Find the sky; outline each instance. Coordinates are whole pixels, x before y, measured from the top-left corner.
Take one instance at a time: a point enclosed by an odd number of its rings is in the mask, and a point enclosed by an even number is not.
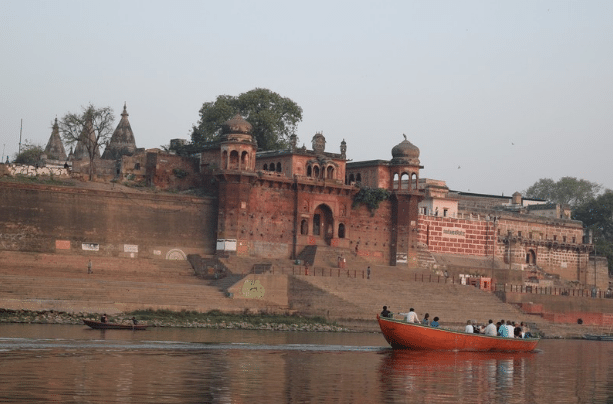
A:
[[[137,147],[157,148],[175,138],[189,139],[191,127],[198,122],[201,105],[223,94],[236,96],[255,88],[266,88],[296,102],[304,111],[298,129],[299,144],[311,148],[311,138],[319,131],[327,138],[326,151],[339,153],[341,140],[347,141],[347,157],[354,161],[391,159],[391,149],[403,140],[403,134],[420,149],[421,177],[444,180],[452,190],[500,195],[525,190],[541,178],[577,177],[613,188],[613,1],[318,1],[299,2],[285,1],[61,1],[0,0],[0,144],[3,162],[17,153],[20,139],[46,147],[53,121],[90,103],[114,108],[117,124],[125,101]]]

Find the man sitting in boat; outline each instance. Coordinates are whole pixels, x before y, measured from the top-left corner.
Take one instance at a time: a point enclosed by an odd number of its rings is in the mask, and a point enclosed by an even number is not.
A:
[[[400,313],[401,315],[405,315],[406,317],[406,321],[409,323],[419,323],[418,317],[416,313],[414,312],[414,308],[410,308],[410,309],[409,313]]]
[[[465,328],[465,332],[468,333],[474,333],[474,328],[471,320],[468,320]]]
[[[439,317],[434,317],[433,321],[431,322],[430,326],[435,327],[439,327],[439,321],[438,323]]]
[[[385,317],[383,318],[391,317],[391,313],[392,314],[388,309],[387,306],[383,306],[383,311],[381,312],[380,317]]]
[[[104,313],[101,317],[101,322],[103,323],[107,323],[108,318],[106,313]]]
[[[497,336],[497,334],[496,325],[494,324],[492,319],[490,319],[487,326],[485,328],[485,335],[492,336]]]

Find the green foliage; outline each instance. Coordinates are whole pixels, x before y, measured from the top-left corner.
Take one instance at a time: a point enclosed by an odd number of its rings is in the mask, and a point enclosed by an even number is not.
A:
[[[289,325],[293,324],[304,325],[312,325],[316,324],[329,325],[336,325],[321,317],[302,317],[294,314],[290,315],[262,313],[256,313],[252,314],[248,313],[237,314],[233,313],[225,313],[215,310],[204,313],[183,310],[179,312],[175,312],[167,310],[139,310],[125,314],[129,317],[134,316],[143,321],[179,322],[204,323],[219,323],[244,322],[255,325],[270,324],[284,324]]]
[[[31,143],[26,139],[20,153],[14,155],[14,163],[18,164],[29,165],[34,166],[40,163],[42,155],[44,154],[43,148],[39,145]]]
[[[359,192],[354,195],[353,200],[352,207],[355,208],[361,204],[366,204],[373,215],[374,211],[379,207],[380,202],[388,199],[391,193],[387,190],[382,188],[370,188],[365,186],[360,188]]]
[[[573,213],[573,218],[582,221],[586,227],[592,230],[597,255],[606,256],[608,260],[609,269],[609,273],[613,273],[613,191],[607,189],[604,194],[600,195],[594,199],[590,200],[579,206]]]
[[[541,179],[524,191],[523,190],[524,197],[544,199],[549,202],[569,205],[573,208],[578,206],[596,197],[603,187],[596,183],[574,177],[563,177],[556,183],[553,179],[545,178]]]
[[[183,148],[186,153],[192,152],[207,143],[219,139],[221,125],[238,113],[253,126],[253,134],[261,150],[275,150],[287,148],[290,136],[295,133],[297,124],[302,120],[302,108],[293,101],[267,89],[257,88],[237,96],[221,95],[213,102],[205,102],[199,112],[200,119],[197,125],[192,128],[192,145],[187,145]]]

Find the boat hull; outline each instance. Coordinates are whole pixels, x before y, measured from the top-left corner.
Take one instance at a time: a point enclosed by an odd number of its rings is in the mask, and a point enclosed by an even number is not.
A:
[[[108,323],[98,322],[100,321],[83,320],[84,324],[94,329],[112,329],[135,330],[146,330],[147,325],[140,325],[124,324]]]
[[[377,317],[382,333],[388,343],[395,349],[430,350],[483,351],[520,352],[529,352],[534,350],[540,340],[536,338],[509,338],[488,336],[481,334],[472,334],[448,330],[416,324],[407,323],[404,321]]]

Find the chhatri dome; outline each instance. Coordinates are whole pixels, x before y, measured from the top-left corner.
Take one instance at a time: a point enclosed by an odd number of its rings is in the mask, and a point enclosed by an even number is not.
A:
[[[234,117],[222,124],[222,135],[226,135],[235,134],[247,134],[251,135],[253,128],[253,126],[243,118],[240,114],[236,114]]]
[[[417,147],[407,140],[406,135],[403,134],[405,140],[393,147],[391,152],[392,154],[392,158],[391,162],[399,164],[410,164],[419,165],[419,158],[420,152],[418,147]]]

